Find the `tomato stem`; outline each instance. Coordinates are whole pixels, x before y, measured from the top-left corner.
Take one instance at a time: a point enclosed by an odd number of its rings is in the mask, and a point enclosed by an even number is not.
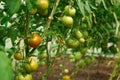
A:
[[[46,34],[48,30],[50,27],[51,21],[53,20],[53,16],[59,4],[60,0],[56,0],[56,2],[53,7],[52,11],[49,17],[48,16],[48,21],[44,32],[42,36],[42,40],[43,38]]]
[[[26,44],[29,31],[29,17],[30,19],[29,11],[27,6],[27,2],[26,4],[26,19],[25,32],[25,36],[24,34],[25,40],[25,44]],[[26,47],[25,51],[26,55],[29,53],[29,48],[27,44]]]

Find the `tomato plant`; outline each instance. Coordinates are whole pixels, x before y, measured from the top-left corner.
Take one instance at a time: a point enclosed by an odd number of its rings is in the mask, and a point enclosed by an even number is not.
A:
[[[70,62],[71,61],[74,66],[73,66],[76,72],[78,68],[83,68],[87,65],[88,66],[91,62],[92,64],[92,58],[87,57],[87,55],[94,57],[95,57],[95,55],[99,56],[108,55],[119,55],[120,51],[120,45],[119,47],[120,39],[120,9],[119,11],[120,5],[120,1],[118,0],[68,0],[14,0],[0,0],[0,36],[0,46],[4,47],[5,48],[0,51],[5,51],[8,57],[15,65],[12,65],[13,69],[15,73],[13,74],[20,72],[23,79],[27,76],[23,74],[27,74],[37,70],[39,66],[39,65],[46,66],[47,66],[47,68],[43,76],[43,80],[47,79],[47,77],[50,71],[56,60],[58,58],[61,56],[65,56],[64,59],[67,60],[66,56],[69,55]],[[63,79],[65,80],[70,80],[68,77]],[[12,58],[16,58],[15,62]],[[22,54],[19,52],[16,51],[22,51]],[[64,68],[64,61],[63,64],[62,68]],[[1,77],[0,78],[0,80],[4,80]],[[69,49],[70,51],[70,56],[69,53]],[[36,58],[36,60],[33,59]]]

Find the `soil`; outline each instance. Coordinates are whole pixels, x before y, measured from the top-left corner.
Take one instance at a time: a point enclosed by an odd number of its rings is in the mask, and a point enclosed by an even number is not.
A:
[[[104,60],[104,61],[98,63],[98,60],[96,64],[92,64],[92,63],[88,66],[87,66],[83,69],[79,69],[78,73],[74,76],[73,76],[71,80],[109,80],[109,78],[112,72],[113,72],[113,68],[114,64],[112,61],[108,60]],[[73,74],[71,73],[75,72],[75,69],[73,67],[73,63],[70,62],[69,59],[65,58],[67,59],[65,59],[61,57],[62,58],[57,58],[53,66],[52,65],[52,69],[50,71],[48,77],[47,75],[47,80],[61,80],[62,76],[62,71],[63,71],[61,67],[60,68],[60,64],[64,63],[64,69],[68,69],[69,71],[68,75]],[[37,71],[33,73],[33,80],[42,80],[42,77],[45,72],[47,68],[47,67],[45,64],[44,66],[40,66]],[[118,77],[114,77],[114,79],[112,80],[117,80],[116,78]]]

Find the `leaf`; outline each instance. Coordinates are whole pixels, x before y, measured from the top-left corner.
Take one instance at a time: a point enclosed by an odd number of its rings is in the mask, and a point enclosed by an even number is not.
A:
[[[31,10],[32,10],[32,6],[33,8],[31,1],[32,0],[26,0],[28,9]]]
[[[0,51],[0,65],[1,63],[0,68],[0,80],[13,80],[13,74],[11,66],[10,61],[7,56],[6,56],[4,52]]]
[[[5,16],[0,20],[2,25],[8,22],[10,18],[7,16]]]
[[[90,8],[90,6],[88,2],[89,1],[85,1],[85,8],[90,15],[92,12]]]
[[[106,11],[107,10],[108,10],[104,0],[102,0],[103,5]]]
[[[20,1],[22,0],[7,0],[7,4],[9,8],[9,12],[12,14],[13,14],[18,11],[20,7],[22,2]]]
[[[12,28],[12,27],[8,29],[8,37],[10,37],[12,41],[13,44],[14,42],[15,41],[17,37],[19,32],[18,29]]]
[[[84,4],[81,0],[77,0],[78,6],[83,16],[85,16]]]
[[[95,5],[97,6],[101,4],[102,0],[95,0]]]

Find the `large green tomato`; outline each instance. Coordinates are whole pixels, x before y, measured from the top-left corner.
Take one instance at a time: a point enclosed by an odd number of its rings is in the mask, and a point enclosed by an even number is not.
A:
[[[15,80],[32,80],[32,75],[30,74],[22,75],[20,72],[15,78]]]
[[[65,15],[61,18],[61,22],[64,23],[62,24],[68,27],[72,27],[70,26],[73,25],[73,18],[71,16],[67,16]]]
[[[69,48],[77,48],[80,44],[78,40],[73,38],[68,38],[66,41],[66,46]]]
[[[75,36],[78,40],[83,37],[83,35],[78,29],[74,29],[73,32],[73,36]]]
[[[75,16],[76,12],[76,9],[73,7],[69,5],[67,5],[66,7],[65,5],[64,11],[66,15],[71,16]]]

